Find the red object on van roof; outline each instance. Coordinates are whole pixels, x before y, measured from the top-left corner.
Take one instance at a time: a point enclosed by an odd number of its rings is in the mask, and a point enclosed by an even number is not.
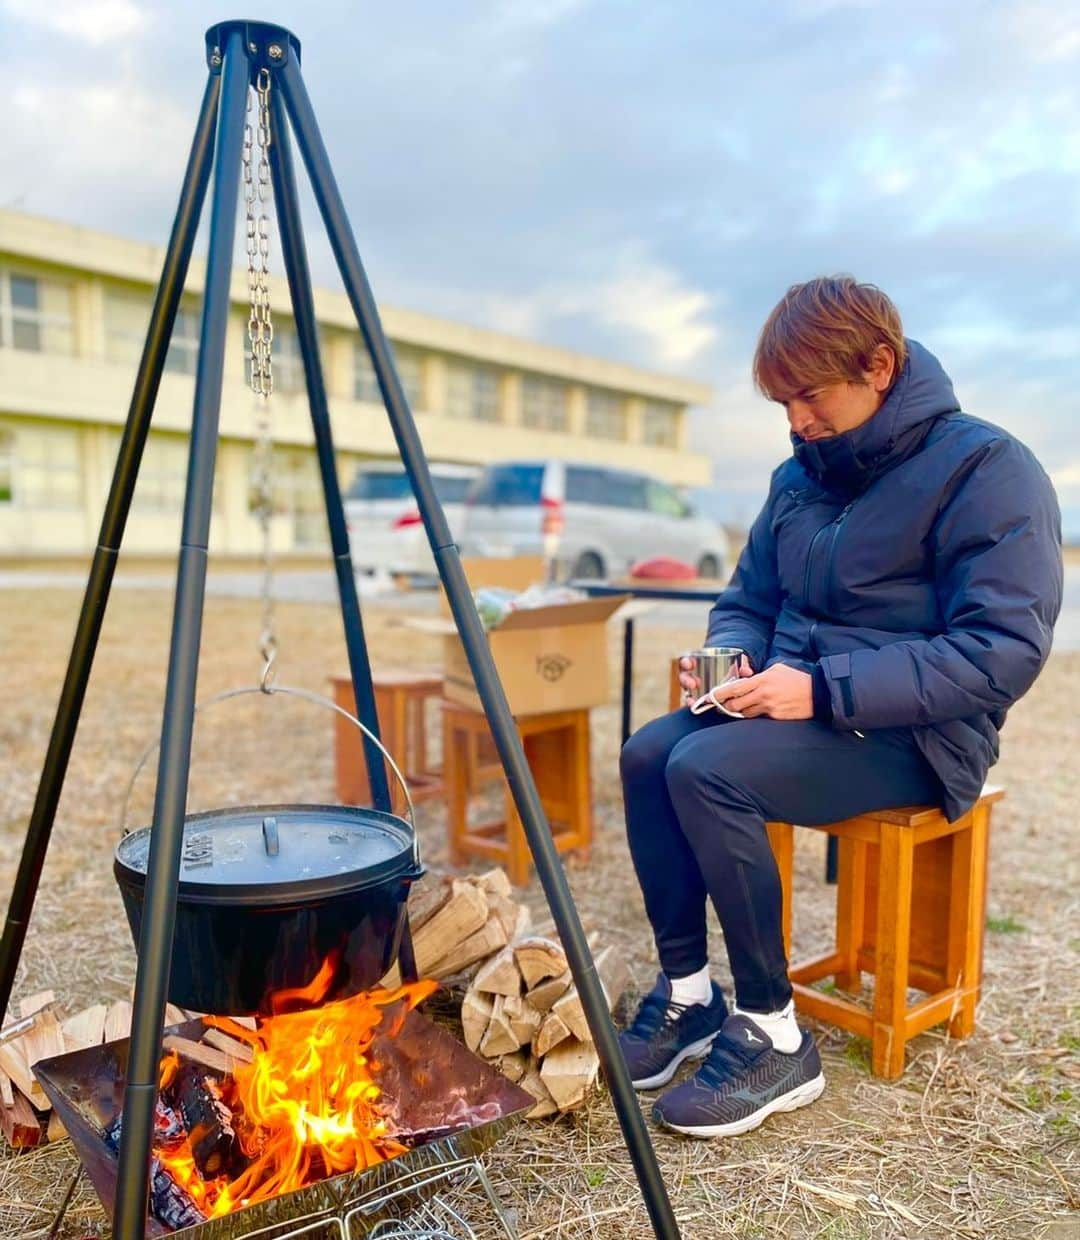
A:
[[[629,575],[633,579],[669,580],[670,581],[695,579],[698,575],[695,566],[672,557],[658,556],[639,561],[632,566]]]

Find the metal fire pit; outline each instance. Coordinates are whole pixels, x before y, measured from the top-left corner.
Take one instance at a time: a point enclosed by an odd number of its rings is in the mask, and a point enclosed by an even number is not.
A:
[[[146,1235],[208,1240],[228,1240],[255,1233],[269,1240],[300,1220],[340,1219],[361,1201],[432,1192],[455,1166],[466,1166],[498,1140],[514,1120],[533,1106],[535,1100],[427,1018],[412,1010],[395,1037],[376,1036],[372,1047],[382,1068],[378,1079],[385,1098],[392,1101],[400,1140],[417,1142],[407,1153],[364,1170],[343,1174],[191,1227],[172,1231],[150,1215]],[[117,1158],[105,1141],[104,1130],[122,1109],[128,1053],[127,1039],[37,1062],[33,1069],[74,1143],[85,1169],[109,1216],[113,1216],[118,1167]],[[200,1019],[172,1027],[168,1032],[198,1040],[206,1028]],[[491,1108],[492,1118],[470,1123],[463,1112]],[[375,1208],[365,1220],[374,1226],[384,1214]]]

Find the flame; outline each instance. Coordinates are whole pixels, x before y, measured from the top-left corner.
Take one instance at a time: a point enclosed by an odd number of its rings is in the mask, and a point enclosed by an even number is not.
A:
[[[328,990],[335,969],[329,960],[314,981],[302,990],[283,992],[273,1006],[276,1014],[264,1020],[254,1032],[226,1019],[207,1017],[205,1022],[249,1043],[254,1051],[251,1064],[240,1064],[222,1086],[248,1166],[235,1178],[202,1179],[187,1138],[172,1148],[155,1150],[156,1157],[207,1217],[219,1217],[239,1207],[263,1201],[331,1175],[367,1167],[405,1152],[406,1147],[390,1136],[370,1049],[377,1030],[393,1036],[410,1010],[437,988],[437,982],[425,981],[389,990],[378,989],[303,1011],[284,1010],[298,1001],[315,1001]],[[163,1061],[160,1076],[170,1079],[177,1069]]]

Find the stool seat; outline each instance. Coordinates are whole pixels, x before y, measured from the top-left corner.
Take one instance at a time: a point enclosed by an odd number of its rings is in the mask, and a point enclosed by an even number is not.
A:
[[[921,806],[884,809],[815,828],[839,839],[835,950],[789,966],[797,1010],[870,1039],[872,1046],[872,1070],[875,1075],[893,1079],[903,1073],[906,1042],[934,1024],[948,1022],[950,1037],[965,1038],[974,1031],[976,1007],[981,989],[989,824],[992,806],[1004,797],[1004,789],[987,786],[971,810],[951,824],[937,807]],[[782,883],[784,944],[791,960],[792,892],[794,829],[791,823],[768,823],[767,828]],[[874,1007],[816,989],[812,983],[831,977],[839,990],[858,992],[863,971],[874,975]],[[926,997],[908,1005],[908,988],[924,991]]]
[[[372,678],[380,738],[407,779],[411,798],[415,804],[440,796],[443,790],[442,774],[430,765],[427,752],[426,707],[430,700],[442,700],[443,676],[439,670],[390,667],[372,672]],[[335,780],[338,799],[345,804],[370,805],[371,794],[363,748],[363,736],[353,724],[339,716],[335,722]],[[353,714],[357,711],[351,676],[331,676],[331,683],[336,704]],[[405,808],[404,797],[394,775],[388,770],[393,809],[400,814]]]
[[[524,885],[529,879],[532,858],[517,809],[499,762],[490,759],[491,734],[485,713],[452,701],[443,701],[444,745],[443,773],[448,809],[449,854],[452,864],[460,864],[472,856],[503,864],[513,885]],[[576,850],[586,858],[592,841],[590,734],[588,708],[516,717],[515,722],[558,851]],[[470,822],[470,799],[478,787],[496,777],[503,782],[504,818],[479,824]]]

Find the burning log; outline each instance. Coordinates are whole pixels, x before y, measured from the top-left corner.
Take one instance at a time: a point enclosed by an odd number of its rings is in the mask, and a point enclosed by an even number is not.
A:
[[[192,1154],[197,1168],[204,1179],[234,1172],[242,1156],[230,1109],[223,1099],[220,1085],[196,1065],[188,1063],[181,1068],[172,1086],[172,1090],[185,1123]]]
[[[153,1154],[150,1164],[150,1212],[162,1223],[174,1230],[178,1230],[205,1222],[207,1217],[198,1207],[190,1195],[162,1165],[158,1157]],[[170,1107],[159,1096],[155,1118],[155,1139],[157,1146],[168,1141],[175,1142],[184,1135],[182,1121]],[[122,1113],[105,1127],[103,1136],[108,1147],[118,1157],[122,1135]]]

